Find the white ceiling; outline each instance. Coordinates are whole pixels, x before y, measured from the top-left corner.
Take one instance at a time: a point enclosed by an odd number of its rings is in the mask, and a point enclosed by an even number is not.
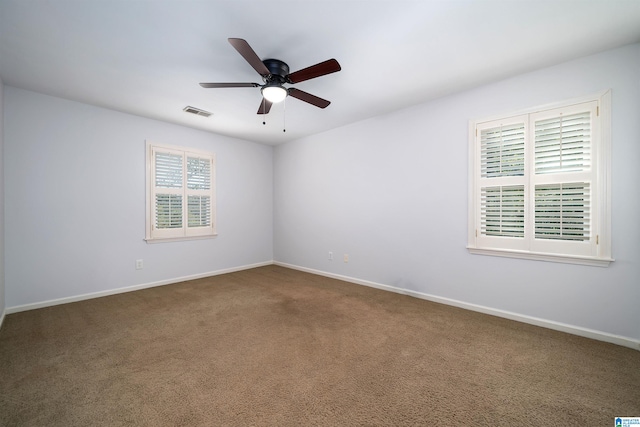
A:
[[[0,76],[5,84],[86,103],[267,144],[277,144],[368,118],[503,78],[616,47],[640,41],[640,0],[433,0],[417,1],[305,0],[289,1],[103,0],[0,0]],[[294,85],[298,88],[333,102],[324,110],[289,97],[285,104],[273,105],[265,126],[257,112],[261,98],[259,88],[202,89],[199,82],[262,82],[260,77],[226,40],[230,37],[245,38],[261,58],[277,58],[288,63],[292,72],[334,57],[341,63],[342,71]],[[182,112],[189,105],[214,113],[207,119]]]

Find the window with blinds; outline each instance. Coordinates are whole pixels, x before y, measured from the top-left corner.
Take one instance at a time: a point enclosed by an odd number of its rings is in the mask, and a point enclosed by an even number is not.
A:
[[[610,198],[608,190],[610,179],[610,92],[598,96],[523,113],[485,121],[471,121],[470,129],[469,250],[473,253],[529,258],[594,265],[607,265],[611,261],[610,230]]]
[[[146,241],[215,236],[213,177],[216,157],[211,153],[206,153],[174,147],[155,145],[147,141],[147,166],[149,173],[147,193],[147,210],[148,214]]]

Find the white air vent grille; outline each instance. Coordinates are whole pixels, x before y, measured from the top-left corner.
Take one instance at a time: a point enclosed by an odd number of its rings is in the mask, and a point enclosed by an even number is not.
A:
[[[190,106],[187,106],[182,110],[188,113],[189,113],[205,117],[208,117],[212,115],[212,113]]]

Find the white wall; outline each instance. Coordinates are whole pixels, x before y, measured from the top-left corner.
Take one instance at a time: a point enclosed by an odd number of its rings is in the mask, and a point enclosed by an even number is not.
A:
[[[4,86],[0,77],[0,327],[1,327],[4,319],[6,306],[5,301],[5,278],[4,237],[4,159],[4,112]]]
[[[88,294],[104,293],[116,289],[148,284],[271,261],[273,246],[272,147],[230,138],[5,86],[5,204],[6,304],[9,309]],[[217,201],[218,237],[206,240],[152,244],[143,241],[145,234],[145,139],[168,144],[187,146],[215,152],[217,157]],[[144,259],[144,269],[135,271],[136,259]]]
[[[276,147],[274,155],[274,255],[276,261],[333,275],[339,275],[490,309],[498,314],[507,312],[553,324],[557,323],[629,339],[631,343],[640,341],[640,244],[639,199],[640,166],[640,45],[636,44],[513,78]],[[468,120],[597,93],[612,88],[613,205],[612,210],[614,263],[608,268],[593,267],[472,255],[467,252]],[[344,253],[350,254],[349,264],[341,261]],[[334,251],[334,261],[328,261],[328,251]]]

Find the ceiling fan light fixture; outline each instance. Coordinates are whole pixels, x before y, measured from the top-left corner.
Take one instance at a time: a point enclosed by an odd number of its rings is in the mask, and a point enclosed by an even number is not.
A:
[[[284,87],[277,85],[273,85],[271,86],[266,86],[261,89],[262,94],[264,98],[268,101],[272,103],[278,103],[283,101],[286,97],[288,93]]]

